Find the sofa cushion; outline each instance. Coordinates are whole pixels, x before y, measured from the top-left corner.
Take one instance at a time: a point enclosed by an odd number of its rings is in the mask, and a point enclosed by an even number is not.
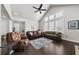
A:
[[[33,32],[29,32],[30,35],[33,36]]]
[[[38,31],[39,34],[41,34],[41,31]]]
[[[36,38],[40,38],[41,37],[41,33],[40,33],[37,31],[28,31],[26,34],[29,40],[36,39]],[[29,33],[30,33],[30,34],[29,35]],[[31,33],[32,33],[32,34],[31,35]]]
[[[53,36],[57,37],[57,35],[51,34],[45,34],[49,36]]]
[[[34,35],[37,35],[37,32],[34,32]]]

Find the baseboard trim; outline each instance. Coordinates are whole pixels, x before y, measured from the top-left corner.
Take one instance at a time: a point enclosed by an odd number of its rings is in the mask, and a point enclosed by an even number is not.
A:
[[[76,41],[68,39],[61,39],[67,41],[74,43],[76,44],[74,45],[79,45],[79,41]]]

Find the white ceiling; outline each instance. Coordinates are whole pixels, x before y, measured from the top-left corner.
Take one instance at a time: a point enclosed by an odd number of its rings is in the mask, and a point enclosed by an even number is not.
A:
[[[2,18],[6,18],[10,19],[9,15],[7,11],[3,5],[1,5],[1,16]]]
[[[35,9],[31,6],[39,7],[41,5],[39,4],[11,4],[11,11],[13,16],[16,16],[28,19],[40,20],[42,16],[43,16],[46,11],[43,11],[41,15],[39,12],[35,13],[33,12],[37,9]],[[49,4],[43,4],[43,7],[41,8],[48,9],[49,8]]]

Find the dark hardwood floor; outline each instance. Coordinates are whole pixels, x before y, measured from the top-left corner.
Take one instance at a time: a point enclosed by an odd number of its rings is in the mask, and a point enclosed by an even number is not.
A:
[[[53,41],[51,41],[51,42],[40,49],[36,49],[30,44],[27,46],[24,52],[16,52],[15,55],[75,55],[75,50],[74,43],[67,41],[63,40],[61,43],[57,43]]]

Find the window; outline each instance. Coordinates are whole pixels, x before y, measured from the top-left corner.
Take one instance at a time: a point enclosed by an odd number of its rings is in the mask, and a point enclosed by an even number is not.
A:
[[[48,24],[49,20],[48,22],[48,17],[46,17],[44,23],[44,31],[48,31]]]
[[[45,18],[44,27],[44,31],[54,31],[54,15],[52,15],[50,16]],[[53,21],[52,22],[52,20],[53,20]]]
[[[63,24],[62,26],[63,22],[63,18],[62,20],[63,15],[63,11],[62,10],[58,12],[49,16],[45,18],[44,26],[44,30],[47,31],[62,31],[62,28]]]
[[[47,21],[44,25],[44,31],[48,31],[48,23]]]
[[[54,15],[50,15],[49,18],[49,31],[54,31]]]
[[[50,15],[49,18],[49,20],[54,20],[54,15]]]
[[[52,22],[49,22],[49,31],[54,31],[54,21],[50,21]]]
[[[49,22],[49,26],[54,27],[54,21],[50,21],[52,22]]]

